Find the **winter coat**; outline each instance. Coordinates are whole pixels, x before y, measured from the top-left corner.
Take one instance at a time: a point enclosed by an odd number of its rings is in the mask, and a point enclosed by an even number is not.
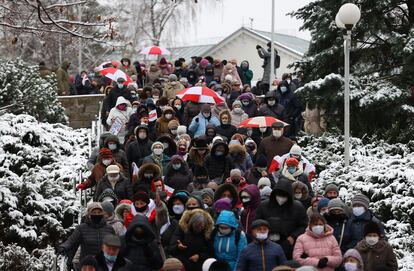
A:
[[[169,99],[167,100],[174,99],[175,99],[178,92],[184,89],[185,88],[180,82],[176,81],[172,82],[169,82],[165,85],[163,95],[163,97],[167,97]]]
[[[169,147],[164,147],[164,152],[163,150],[164,155],[166,155],[171,158],[173,156],[177,154],[177,146],[176,142],[170,134],[165,134],[160,136],[155,140],[161,142],[165,146],[169,145],[167,146]]]
[[[221,75],[221,79],[220,79],[223,84],[224,84],[226,75],[230,74],[231,75],[233,80],[237,80],[242,86],[242,81],[240,78],[239,74],[237,70],[237,67],[229,63],[226,63],[228,64],[224,66],[223,71]]]
[[[264,69],[262,78],[261,82],[265,84],[270,84],[270,80],[271,64],[271,52],[263,48],[259,48],[258,51],[259,57],[263,59],[264,60],[263,69]]]
[[[285,264],[287,260],[282,248],[277,244],[269,240],[261,242],[255,240],[248,245],[242,252],[238,263],[237,270],[242,271],[270,271],[277,266]]]
[[[235,110],[232,110],[231,113],[231,125],[238,127],[242,121],[247,120],[245,119],[249,118],[248,113],[247,115],[244,111],[240,114],[233,111]]]
[[[308,209],[311,205],[311,200],[312,196],[309,195],[309,189],[307,185],[308,182],[307,180],[307,183],[304,183],[300,181],[296,181],[291,185],[294,193],[297,188],[301,189],[302,195],[303,196],[299,199],[295,199],[301,202],[305,209]]]
[[[118,66],[118,70],[119,69],[123,71],[130,76],[138,74],[135,66],[133,65],[131,65],[131,60],[128,58],[125,57],[121,59],[121,65]],[[129,63],[125,66],[123,62],[125,61]]]
[[[106,138],[104,142],[104,146],[105,148],[109,148],[109,142],[112,141],[116,143],[117,144],[117,148],[115,150],[111,150],[113,157],[114,160],[120,164],[121,164],[124,171],[126,177],[129,177],[129,165],[127,157],[125,151],[122,149],[121,144],[118,137],[113,135],[111,135]]]
[[[364,237],[364,228],[366,224],[370,221],[377,223],[380,228],[381,235],[385,237],[384,227],[380,220],[375,216],[371,210],[367,210],[365,213],[358,217],[352,214],[350,218],[347,222],[346,228],[348,232],[347,233],[347,237],[344,241],[344,249],[346,250],[355,247],[359,241],[361,241]]]
[[[126,232],[126,230],[124,226],[123,221],[118,219],[115,214],[110,215],[112,216],[106,218],[106,222],[108,226],[109,225],[114,228],[115,233],[117,236],[121,236],[125,234]]]
[[[148,72],[147,73],[146,80],[146,84],[150,85],[154,84],[154,81],[159,78],[161,77],[161,72],[157,64],[156,63],[152,63]]]
[[[341,251],[335,238],[333,235],[333,229],[329,225],[325,225],[325,231],[323,235],[317,235],[307,228],[305,233],[298,237],[294,248],[293,255],[293,259],[302,265],[307,265],[317,267],[318,263],[320,259],[326,257],[328,260],[327,266],[324,268],[318,268],[319,271],[334,271],[336,267],[340,265],[342,261],[342,256]],[[304,258],[301,257],[304,253],[308,255],[308,257]]]
[[[231,137],[236,133],[237,133],[237,128],[234,126],[230,124],[225,124],[227,125],[221,124],[220,125],[216,127],[216,131],[217,135],[225,136],[224,137],[228,140],[226,141],[230,141]]]
[[[217,228],[215,231],[214,231],[216,235],[212,236],[214,243],[214,251],[216,259],[226,261],[230,266],[231,270],[236,270],[237,264],[242,251],[247,245],[247,240],[244,232],[240,232],[240,237],[236,245],[236,232],[238,229],[239,225],[233,212],[224,210],[220,214],[215,224],[216,226],[221,225],[226,225],[232,229],[231,233],[227,235],[222,235]]]
[[[117,106],[121,104],[127,104],[128,102],[123,97],[119,97],[116,103],[116,104],[115,108],[114,106],[110,111],[106,121],[107,125],[111,127],[115,122],[116,118],[120,120],[122,124],[122,127],[117,135],[121,144],[123,144],[125,139],[126,131],[126,124],[128,121],[132,113],[132,111],[131,107],[127,106],[125,110],[119,110],[116,106]]]
[[[256,210],[259,205],[261,201],[260,195],[260,191],[256,185],[249,185],[240,191],[239,196],[241,199],[241,192],[245,191],[246,192],[250,195],[251,199],[249,203],[246,208],[243,209],[240,216],[241,225],[243,229],[247,234],[250,238],[252,238],[251,231],[251,225],[256,215]]]
[[[174,156],[174,159],[168,164],[165,175],[164,180],[165,184],[175,189],[176,190],[184,190],[187,188],[188,184],[192,182],[193,177],[191,172],[188,167],[187,163],[179,156]],[[179,161],[181,165],[181,169],[175,170],[172,166],[173,163]]]
[[[76,227],[74,231],[68,239],[68,240],[61,245],[66,253],[72,251],[76,251],[80,245],[80,259],[82,259],[88,255],[96,255],[101,249],[103,239],[105,235],[111,234],[115,234],[114,230],[109,224],[108,226],[103,218],[99,224],[95,224],[91,222],[90,218],[87,218],[85,222]]]
[[[293,92],[289,86],[287,92],[283,93],[280,90],[280,85],[276,91],[276,92],[278,99],[279,104],[283,106],[286,110],[287,121],[290,123],[293,119],[299,117],[302,112],[304,109],[301,104],[299,99]]]
[[[344,246],[344,240],[350,239],[349,238],[349,236],[348,236],[350,232],[348,228],[347,223],[348,218],[346,214],[344,214],[338,217],[339,216],[335,217],[329,213],[324,215],[325,218],[327,222],[333,229],[333,234],[337,241],[341,249],[342,253],[346,252],[346,250]]]
[[[120,255],[123,255],[129,260],[133,263],[133,267],[130,271],[150,271],[156,269],[160,269],[163,264],[163,260],[160,253],[154,233],[148,220],[145,216],[141,215],[136,215],[132,220],[128,227],[127,232],[124,237],[125,248]],[[141,227],[144,231],[144,236],[140,239],[136,239],[134,236],[134,231],[137,227]]]
[[[106,167],[108,166],[103,165],[101,161],[94,166],[89,177],[85,180],[84,184],[86,185],[86,188],[90,188],[98,184],[106,173]],[[111,165],[116,165],[120,168],[121,172],[125,174],[125,173],[122,166],[113,159]]]
[[[249,93],[244,93],[239,96],[239,100],[242,101],[246,100],[250,102],[249,103],[246,107],[242,102],[242,107],[243,111],[247,114],[249,118],[254,117],[258,115],[258,110],[257,105],[254,99],[253,95],[252,95]]]
[[[232,169],[239,169],[242,173],[243,174],[247,172],[250,168],[252,168],[253,164],[252,160],[250,156],[242,145],[232,144],[229,148],[229,157],[231,158],[232,164]]]
[[[246,178],[247,183],[257,185],[259,180],[263,177],[261,173],[258,171],[258,167],[251,167],[244,175],[245,180]],[[268,178],[271,178],[271,176],[268,176]]]
[[[201,271],[203,262],[214,255],[213,241],[211,239],[211,234],[213,230],[214,223],[211,217],[207,212],[200,209],[186,210],[179,222],[179,228],[171,241],[169,250],[173,256],[179,259],[184,265],[186,270],[197,271]],[[203,217],[205,224],[204,232],[198,233],[193,232],[192,227],[190,223],[191,219],[195,215]],[[194,263],[188,259],[195,254],[199,255],[199,260]],[[187,246],[187,248],[183,250],[178,249],[177,241],[180,240],[183,245]]]
[[[141,166],[144,158],[152,153],[151,148],[151,147],[153,143],[149,138],[149,134],[148,129],[146,126],[141,126],[143,127],[138,130],[143,130],[144,128],[147,133],[147,138],[143,140],[141,140],[138,136],[138,131],[137,129],[136,139],[130,143],[129,144],[127,150],[127,156],[128,162],[130,165],[134,162],[139,168]]]
[[[228,155],[229,151],[228,145],[223,142],[217,141],[213,146],[210,153],[205,157],[204,165],[206,168],[209,175],[210,180],[212,180],[216,178],[220,178],[223,180],[229,177],[231,168],[231,159]],[[225,150],[223,155],[221,156],[217,156],[215,152],[216,152],[216,150],[219,145],[223,145]]]
[[[151,189],[151,184],[153,180],[156,180],[162,177],[161,169],[160,168],[157,164],[151,163],[143,163],[143,164],[139,169],[139,170],[136,182],[135,181],[133,187],[133,191],[134,195],[136,192],[136,188],[139,186],[144,186],[149,192]],[[145,179],[145,173],[150,171],[153,172],[153,178],[149,179]]]
[[[164,134],[170,134],[169,128],[168,127],[168,123],[173,120],[179,121],[177,120],[179,119],[175,117],[175,112],[171,107],[167,106],[162,113],[162,117],[158,118],[155,124],[156,134],[158,136],[160,136]],[[165,115],[167,112],[172,114],[172,118],[169,120],[165,118]]]
[[[162,156],[160,160],[157,160],[154,155],[155,154],[151,154],[143,159],[143,165],[150,163],[151,163],[155,164],[159,166],[161,170],[161,176],[164,176],[164,172],[166,172],[168,163],[169,163],[170,159],[171,158],[166,155],[162,154]],[[161,162],[158,162],[159,161]]]
[[[212,124],[216,127],[220,125],[219,121],[216,117],[210,116],[209,120],[208,118],[207,120],[201,112],[196,116],[196,117],[192,119],[191,123],[188,128],[188,130],[192,133],[194,137],[199,137],[204,135],[206,131],[206,128],[208,124]]]
[[[117,196],[117,197],[119,201],[125,199],[133,200],[132,199],[133,195],[132,192],[132,188],[128,179],[126,178],[121,174],[120,173],[120,177],[118,181],[116,182],[114,187],[111,186],[113,185],[109,182],[107,174],[105,175],[99,183],[95,192],[94,198],[96,202],[102,192],[108,188],[113,190]]]
[[[127,88],[125,85],[122,89],[117,88],[119,87],[115,85],[106,97],[106,102],[105,109],[106,107],[108,111],[112,109],[112,108],[116,106],[117,101],[119,97],[123,97],[125,99],[129,101],[132,101],[133,99],[131,93]]]
[[[133,270],[132,262],[118,254],[118,256],[112,268],[112,271],[129,271]],[[107,268],[106,260],[103,254],[103,252],[100,252],[99,254],[95,256],[96,259],[98,263],[98,269],[95,271],[109,271],[108,266]]]
[[[184,120],[183,125],[187,126],[188,127],[192,122],[193,118],[197,116],[200,112],[201,106],[201,104],[188,101],[184,106],[184,117],[183,115]]]
[[[56,77],[57,75],[58,93],[60,95],[69,95],[70,93],[70,87],[68,69],[70,65],[71,64],[67,61],[63,61],[63,62],[57,71]]]
[[[253,71],[249,69],[249,62],[245,60],[246,61],[242,61],[240,65],[241,69],[242,72],[244,76],[243,85],[247,84],[250,85],[253,78]],[[247,65],[247,67],[245,68],[243,68],[243,63],[246,63]]]
[[[357,244],[356,249],[360,254],[363,260],[364,268],[365,271],[375,271],[377,267],[381,266],[385,266],[389,268],[389,270],[394,271],[398,271],[398,264],[393,249],[389,243],[385,239],[380,239],[376,245],[372,246],[368,245],[364,239]]]
[[[279,120],[285,121],[286,119],[285,108],[281,105],[277,103],[275,105],[271,106],[265,103],[264,103],[260,106],[258,114],[260,116],[270,116],[278,119]]]
[[[258,148],[258,150],[256,156],[258,157],[262,154],[266,156],[267,161],[267,165],[270,165],[274,156],[278,155],[281,156],[289,152],[294,143],[293,141],[288,138],[283,136],[279,138],[277,138],[272,135],[269,136],[264,138],[261,142]]]
[[[276,184],[268,200],[262,202],[256,210],[256,219],[265,219],[271,224],[278,224],[280,227],[280,232],[276,232],[288,238],[289,236],[295,239],[305,231],[308,220],[305,209],[302,204],[293,198],[293,192],[291,183],[287,180],[281,179]],[[276,193],[279,191],[288,195],[288,201],[281,206],[276,200]],[[291,259],[290,247],[284,247],[285,253],[288,259]],[[273,232],[270,232],[271,235]]]

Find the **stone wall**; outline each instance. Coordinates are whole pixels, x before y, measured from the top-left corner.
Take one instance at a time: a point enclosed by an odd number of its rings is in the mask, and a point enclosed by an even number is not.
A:
[[[91,128],[91,122],[95,119],[98,114],[100,103],[104,99],[105,95],[103,94],[97,94],[95,95],[85,95],[63,96],[59,96],[58,98],[65,110],[66,115],[69,117],[69,126],[73,128]]]

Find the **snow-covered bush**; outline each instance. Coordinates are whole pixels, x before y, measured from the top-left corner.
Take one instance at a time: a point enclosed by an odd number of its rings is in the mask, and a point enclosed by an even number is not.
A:
[[[38,67],[26,65],[23,61],[19,60],[0,62],[0,107],[14,105],[11,112],[33,115],[38,121],[53,123],[67,123],[68,121],[61,104],[57,99],[57,83],[55,75],[53,74],[47,78],[42,78],[38,71]]]
[[[80,209],[79,204],[73,191],[73,179],[77,176],[77,172],[86,164],[88,140],[88,130],[75,130],[61,124],[51,124],[38,122],[34,117],[27,115],[19,115],[7,114],[0,117],[0,259],[0,270],[50,270],[50,264],[41,257],[52,258],[53,252],[51,248],[66,238],[73,228],[72,224]],[[25,268],[30,263],[31,269]]]
[[[413,234],[414,222],[414,140],[407,144],[389,144],[383,141],[364,142],[360,139],[352,138],[351,144],[352,148],[352,158],[350,167],[344,167],[343,160],[344,151],[342,137],[328,135],[318,138],[308,136],[302,137],[299,142],[303,148],[307,158],[315,163],[318,173],[318,177],[314,184],[314,188],[321,193],[327,184],[333,182],[340,186],[340,197],[349,204],[354,194],[361,192],[368,196],[371,200],[371,207],[379,218],[385,223],[388,237],[396,252],[401,270],[414,270],[414,238]]]

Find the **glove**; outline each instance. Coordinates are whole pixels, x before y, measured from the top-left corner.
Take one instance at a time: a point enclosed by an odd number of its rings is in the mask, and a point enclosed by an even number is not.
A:
[[[257,50],[261,48],[263,48],[259,45],[257,45],[256,48]]]
[[[306,253],[304,251],[300,257],[301,259],[305,259],[309,257],[310,256]]]
[[[199,122],[199,118],[197,118],[199,117],[195,118],[195,122],[198,123]]]
[[[85,190],[87,188],[85,184],[83,183],[81,183],[77,185],[76,188],[78,190]]]
[[[61,255],[65,255],[66,253],[65,248],[62,246],[60,246],[56,248],[56,250],[57,254]]]
[[[318,263],[317,267],[320,268],[325,268],[327,266],[328,260],[325,256],[324,258],[321,258]]]

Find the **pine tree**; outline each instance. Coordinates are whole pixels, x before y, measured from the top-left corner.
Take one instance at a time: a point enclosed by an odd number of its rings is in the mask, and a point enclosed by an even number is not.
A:
[[[351,70],[352,77],[351,84],[351,131],[353,135],[362,136],[366,134],[383,136],[392,140],[409,140],[399,131],[412,129],[408,116],[413,108],[407,105],[408,88],[414,84],[414,79],[412,75],[414,64],[414,2],[409,0],[362,0],[353,2],[361,8],[361,19],[352,31]],[[304,99],[310,108],[318,107],[326,109],[326,115],[328,124],[331,129],[342,128],[343,116],[343,78],[335,75],[343,74],[343,30],[337,28],[335,22],[335,16],[341,5],[348,1],[317,0],[290,14],[304,21],[302,28],[311,31],[312,38],[309,50],[302,61],[295,63],[295,68],[304,71],[308,84],[298,92]]]

